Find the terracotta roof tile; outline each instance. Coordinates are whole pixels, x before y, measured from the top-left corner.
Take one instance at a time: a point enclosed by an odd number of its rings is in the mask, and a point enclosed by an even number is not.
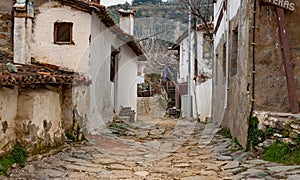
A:
[[[13,64],[12,58],[2,54],[0,54],[0,86],[22,86],[31,85],[44,84],[61,85],[63,86],[68,85],[75,86],[80,84],[89,85],[91,81],[81,74],[66,70],[63,70],[57,66],[44,63],[34,62],[30,65]],[[15,66],[17,68],[17,72],[10,72],[8,69],[8,63]]]

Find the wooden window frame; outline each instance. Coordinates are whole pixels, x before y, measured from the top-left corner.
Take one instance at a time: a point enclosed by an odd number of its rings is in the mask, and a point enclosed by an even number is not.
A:
[[[55,22],[54,25],[54,42],[55,44],[64,45],[69,45],[74,44],[73,39],[73,23],[69,22]],[[57,31],[58,31],[58,27],[62,27],[63,26],[68,27],[70,30],[70,41],[58,41],[58,37],[56,36],[58,36]]]

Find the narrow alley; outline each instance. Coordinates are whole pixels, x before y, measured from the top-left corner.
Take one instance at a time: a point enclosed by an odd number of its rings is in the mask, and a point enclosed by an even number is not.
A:
[[[300,166],[283,166],[257,159],[252,159],[250,153],[243,150],[239,150],[233,151],[233,141],[218,134],[207,144],[199,144],[201,136],[204,136],[203,132],[205,125],[198,122],[182,119],[177,119],[166,116],[161,104],[160,96],[147,98],[140,98],[138,102],[138,122],[129,124],[119,119],[110,125],[109,128],[97,135],[88,136],[89,140],[78,144],[69,144],[54,152],[44,155],[38,155],[30,158],[24,169],[14,165],[12,169],[11,168],[9,177],[3,177],[0,179],[110,179],[181,179],[185,180],[214,179],[290,179],[300,179]]]

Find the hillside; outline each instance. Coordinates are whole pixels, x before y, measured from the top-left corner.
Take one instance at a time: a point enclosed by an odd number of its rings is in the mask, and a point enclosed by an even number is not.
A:
[[[148,3],[135,5],[131,6],[130,4],[126,3],[125,4],[117,5],[108,7],[109,12],[113,19],[118,23],[119,21],[119,16],[118,9],[128,9],[136,11],[135,18],[135,27],[134,36],[138,39],[142,39],[146,38],[150,36],[155,36],[159,39],[170,43],[174,42],[181,34],[186,28],[188,20],[188,17],[186,12],[186,8],[183,4],[177,3],[170,3],[150,4]]]

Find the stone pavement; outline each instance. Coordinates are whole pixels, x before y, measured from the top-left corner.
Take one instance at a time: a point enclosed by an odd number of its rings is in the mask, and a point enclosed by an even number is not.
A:
[[[157,96],[148,100],[147,110],[150,114],[143,116],[138,116],[139,121],[133,124],[128,124],[124,122],[113,124],[107,129],[96,135],[88,136],[89,141],[78,144],[71,144],[67,145],[58,153],[51,155],[33,157],[31,161],[27,163],[26,167],[22,169],[16,166],[10,170],[10,175],[1,179],[100,179],[174,179],[190,180],[213,179],[285,179],[292,180],[300,179],[300,166],[285,166],[253,158],[251,154],[242,150],[233,152],[232,149],[234,144],[231,140],[216,134],[210,142],[200,141],[200,138],[211,134],[202,134],[207,126],[198,122],[184,119],[174,119],[162,116],[163,114],[156,102]]]

